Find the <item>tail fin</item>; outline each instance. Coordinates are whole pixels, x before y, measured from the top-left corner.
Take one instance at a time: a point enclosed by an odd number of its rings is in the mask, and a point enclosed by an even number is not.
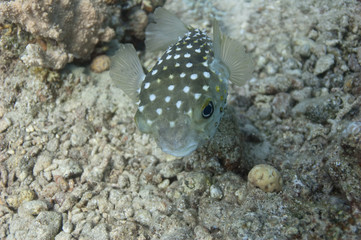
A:
[[[163,8],[157,8],[154,13],[156,23],[150,23],[146,29],[146,38],[145,42],[146,46],[146,49],[151,51],[164,50],[169,46],[177,42],[179,37],[183,36],[189,31],[186,25],[174,15]]]
[[[137,101],[139,91],[141,83],[144,79],[145,75],[135,49],[132,44],[121,44],[120,48],[111,60],[111,65],[109,73],[112,79],[116,86],[120,88],[135,102]]]
[[[245,53],[244,47],[238,42],[222,34],[219,27],[218,23],[215,19],[213,22],[213,35],[214,33],[213,41],[215,58],[219,60],[224,63],[227,67],[229,71],[230,77],[230,81],[240,86],[244,84],[247,80],[251,78],[254,67],[253,61],[249,55]]]

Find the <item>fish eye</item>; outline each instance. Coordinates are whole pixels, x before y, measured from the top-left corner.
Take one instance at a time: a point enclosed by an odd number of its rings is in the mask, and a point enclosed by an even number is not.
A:
[[[210,117],[211,117],[214,111],[214,106],[212,101],[208,100],[204,105],[202,112],[202,113],[203,118],[207,118],[206,119]]]

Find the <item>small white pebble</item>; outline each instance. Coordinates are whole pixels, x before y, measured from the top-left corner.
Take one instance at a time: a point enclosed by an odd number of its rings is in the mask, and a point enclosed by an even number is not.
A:
[[[252,185],[261,189],[265,192],[278,192],[282,190],[283,181],[279,171],[272,166],[265,164],[261,164],[254,166],[251,170],[248,175],[248,182]]]

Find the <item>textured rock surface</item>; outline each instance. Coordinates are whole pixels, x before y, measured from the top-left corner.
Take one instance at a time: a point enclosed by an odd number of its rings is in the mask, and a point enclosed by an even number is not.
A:
[[[85,59],[89,58],[96,44],[101,41],[106,42],[111,40],[115,31],[105,25],[105,9],[99,1],[83,0],[76,1],[58,0],[54,1],[36,0],[22,1],[24,0],[15,0],[17,1],[4,2],[0,3],[0,22],[9,21],[19,24],[27,31],[35,35],[46,39],[50,39],[56,42],[52,49],[43,50],[38,45],[28,44],[26,54],[22,58],[25,63],[32,66],[36,65],[58,69],[64,68],[65,64],[72,61],[73,57],[78,58]]]
[[[309,0],[298,2],[289,0],[275,1],[231,1],[167,1],[166,7],[189,24],[211,31],[211,12],[218,19],[224,31],[243,43],[254,58],[256,67],[253,77],[244,87],[230,86],[227,111],[214,139],[203,147],[185,158],[176,158],[162,153],[150,137],[139,133],[133,121],[135,108],[125,94],[111,85],[108,72],[94,73],[87,64],[66,66],[61,73],[37,68],[29,69],[19,60],[28,44],[35,44],[48,54],[57,39],[38,39],[21,29],[22,24],[0,24],[0,239],[53,239],[60,240],[83,239],[318,239],[358,239],[361,231],[360,145],[361,93],[359,65],[361,61],[360,38],[360,1],[347,0],[343,1]],[[140,36],[145,21],[128,23],[133,14],[149,13],[160,1],[120,1],[107,0],[87,1],[69,1],[68,6],[86,2],[106,8],[106,21],[115,30],[116,40],[133,42],[140,51],[143,45],[135,37]],[[278,169],[282,176],[283,186],[281,192],[266,192],[247,183],[247,174],[257,164],[268,164]],[[117,43],[96,45],[91,57],[113,54]],[[316,74],[315,70],[318,60],[330,54],[334,56],[333,63],[327,65],[322,73]],[[1,8],[14,4],[32,7],[49,1],[16,1],[1,1]],[[148,69],[159,56],[155,53],[140,54],[142,62]],[[62,39],[58,46],[67,54],[71,54]],[[104,30],[105,24],[90,22],[94,24]],[[19,12],[20,19],[31,16]],[[38,14],[43,9],[35,9],[33,14]],[[93,31],[100,41],[100,32]],[[64,1],[60,1],[51,1],[56,5]],[[65,26],[72,29],[78,26]]]

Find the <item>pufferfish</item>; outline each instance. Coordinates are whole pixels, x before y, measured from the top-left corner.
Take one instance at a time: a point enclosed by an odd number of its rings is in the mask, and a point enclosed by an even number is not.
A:
[[[166,52],[159,58],[154,67],[146,74],[144,73],[139,59],[132,44],[122,44],[112,60],[110,75],[116,86],[122,89],[132,100],[138,104],[138,109],[135,115],[135,121],[138,128],[142,133],[147,133],[154,137],[159,147],[166,153],[179,157],[188,155],[209,140],[215,133],[222,117],[226,103],[228,87],[228,80],[238,85],[242,85],[251,76],[253,69],[252,59],[245,52],[243,47],[236,41],[222,34],[217,22],[213,21],[213,42],[204,31],[187,26],[175,16],[163,8],[157,8],[154,13],[155,23],[149,24],[146,30],[146,50],[156,51],[161,50]]]

